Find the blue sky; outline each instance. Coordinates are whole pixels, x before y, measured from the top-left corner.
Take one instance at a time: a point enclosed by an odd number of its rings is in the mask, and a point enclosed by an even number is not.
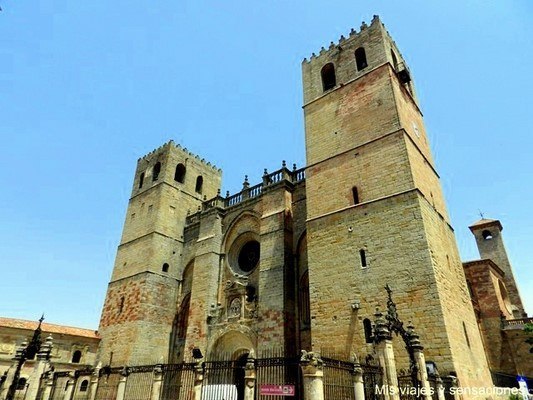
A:
[[[238,191],[246,173],[252,184],[259,182],[263,169],[276,170],[283,159],[301,166],[305,163],[300,66],[302,59],[379,14],[411,67],[463,260],[478,258],[476,246],[467,226],[479,218],[479,212],[502,221],[507,249],[529,312],[533,312],[533,264],[531,253],[533,218],[529,211],[533,190],[531,151],[533,147],[533,83],[530,70],[533,63],[533,3],[529,1],[327,1],[159,1],[117,0],[68,1],[0,0],[0,142],[3,150],[0,162],[0,266],[0,316],[37,319],[44,310],[48,322],[96,328],[119,241],[137,158],[171,139],[224,169],[223,190]]]

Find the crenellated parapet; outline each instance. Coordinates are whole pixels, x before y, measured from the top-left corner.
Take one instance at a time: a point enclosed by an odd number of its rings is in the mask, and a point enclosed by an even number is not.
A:
[[[159,154],[172,148],[176,149],[181,152],[183,152],[186,156],[191,157],[206,166],[209,167],[218,172],[222,170],[215,165],[194,153],[179,144],[176,144],[173,140],[169,140],[169,141],[148,153],[144,156],[139,158],[138,162],[144,161],[150,163],[153,159],[153,157]]]
[[[410,73],[405,61],[394,41],[377,15],[375,15],[370,23],[362,23],[358,32],[353,28],[347,36],[343,35],[335,42],[331,41],[328,47],[322,47],[318,53],[313,53],[310,58],[305,58],[302,62],[304,89],[304,106],[322,97],[327,93],[337,90],[382,67],[389,65],[416,102],[414,88],[411,82]]]
[[[318,55],[313,52],[309,59],[305,58],[301,63],[308,63],[316,58],[324,55],[329,52],[337,50],[348,41],[356,38],[360,36],[362,32],[363,32],[369,28],[369,26],[364,20],[361,24],[359,32],[353,28],[350,31],[347,38],[342,34],[335,44],[335,42],[331,41],[328,48],[322,47],[321,48]],[[370,25],[371,27],[378,25],[384,27],[378,15],[374,15]]]

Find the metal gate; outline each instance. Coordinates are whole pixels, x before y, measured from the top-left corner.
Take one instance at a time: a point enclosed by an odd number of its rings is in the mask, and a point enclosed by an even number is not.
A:
[[[100,374],[96,394],[96,400],[115,400],[119,382],[121,376],[120,372],[124,369],[120,367],[113,368],[105,367],[100,370]],[[52,399],[55,400],[60,400],[58,399]]]
[[[244,365],[239,365],[238,361],[208,361],[203,363],[204,373],[204,377],[202,385],[202,400],[218,400],[222,399],[229,400],[244,400]]]
[[[365,400],[382,400],[384,397],[383,390],[388,389],[383,386],[383,372],[382,368],[376,365],[365,364],[362,365],[363,373],[363,377],[365,396]]]
[[[257,376],[255,393],[258,400],[285,400],[288,398],[284,396],[262,394],[266,385],[272,385],[284,387],[288,390],[294,390],[294,397],[290,396],[293,400],[303,399],[302,391],[303,392],[299,357],[293,357],[277,357],[261,358],[256,360],[256,376]]]
[[[130,400],[147,400],[151,398],[152,387],[154,372],[153,374],[154,366],[147,366],[129,367],[128,370],[129,375],[125,386],[125,399]]]
[[[337,360],[324,357],[322,359],[324,363],[323,368],[323,372],[324,396],[325,400],[355,400],[354,375],[354,363],[350,362]]]
[[[174,364],[162,365],[162,384],[160,400],[189,400],[193,399],[194,394],[195,368],[196,364],[192,363],[184,363],[182,364]]]

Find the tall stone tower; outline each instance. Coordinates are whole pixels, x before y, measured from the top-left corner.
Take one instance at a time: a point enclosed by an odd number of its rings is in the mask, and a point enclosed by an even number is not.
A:
[[[363,24],[359,33],[354,32],[302,63],[306,141],[307,247],[311,312],[311,338],[313,350],[327,349],[332,340],[346,353],[366,354],[372,349],[364,333],[377,307],[383,310],[386,305],[385,284],[390,285],[401,316],[406,322],[411,319],[425,347],[426,359],[434,361],[441,372],[456,371],[462,386],[488,386],[491,380],[454,235],[447,212],[438,175],[430,150],[422,115],[408,68],[399,50],[378,18],[374,17],[370,26]],[[406,355],[401,344],[396,346],[398,361],[406,366]]]
[[[132,191],[122,235],[104,305],[99,330],[102,339],[99,351],[99,360],[112,365],[133,365],[168,358],[183,280],[184,266],[182,261],[185,219],[188,213],[197,211],[205,197],[210,198],[216,196],[220,188],[221,171],[171,142],[166,144],[138,160]]]
[[[521,298],[511,265],[503,241],[502,233],[503,228],[499,220],[487,219],[483,218],[469,227],[476,240],[481,259],[491,259],[504,273],[504,281],[509,297],[512,309],[510,310],[515,318],[521,318],[528,315],[525,312]]]

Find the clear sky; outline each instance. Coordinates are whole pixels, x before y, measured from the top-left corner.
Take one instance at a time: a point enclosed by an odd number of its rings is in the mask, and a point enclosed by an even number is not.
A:
[[[301,60],[367,21],[379,13],[409,64],[420,99],[435,158],[463,260],[479,258],[468,225],[480,218],[479,213],[502,220],[504,239],[529,313],[533,312],[532,214],[533,182],[531,150],[533,146],[533,1],[399,1],[193,0],[170,1],[106,0],[76,1],[0,0],[0,143],[3,155],[0,159],[0,316],[37,319],[44,310],[48,322],[96,328],[121,231],[137,159],[171,138],[224,170],[223,190],[238,191],[246,173],[252,184],[259,182],[263,169],[276,170],[283,161],[305,165],[301,77]]]

